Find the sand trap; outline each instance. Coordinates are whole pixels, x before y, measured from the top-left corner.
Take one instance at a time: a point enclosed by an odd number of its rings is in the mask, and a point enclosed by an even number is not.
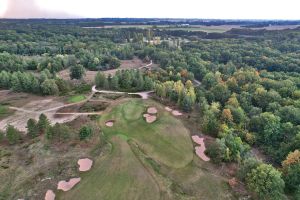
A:
[[[192,140],[196,143],[202,146],[202,145],[205,146],[204,142],[204,138],[200,138],[198,135],[194,135],[193,137],[192,135]]]
[[[151,115],[146,113],[146,114],[143,115],[144,118],[150,117]]]
[[[157,114],[158,111],[157,108],[153,107],[149,107],[147,110],[148,113],[151,114]]]
[[[114,121],[108,121],[104,124],[108,127],[113,127],[114,123]]]
[[[57,190],[58,188],[58,190],[62,190],[65,191],[65,192],[70,190],[77,184],[81,181],[81,178],[74,178],[70,179],[68,182],[64,181],[60,181],[58,184]]]
[[[173,111],[174,110],[169,107],[165,107],[165,110],[169,112]]]
[[[83,159],[79,159],[78,162],[77,162],[80,167],[79,166],[79,171],[83,172],[88,171],[90,170],[93,164],[93,161],[87,158]]]
[[[196,143],[200,145],[200,146],[195,147],[196,154],[203,160],[205,161],[209,161],[210,159],[210,158],[206,156],[204,152],[205,152],[206,149],[204,141],[204,138],[200,138],[199,136],[195,135],[193,137],[192,135],[192,140]]]
[[[173,110],[172,113],[174,116],[179,116],[184,115],[182,113],[176,110]]]
[[[45,198],[45,200],[55,200],[55,194],[52,190],[48,190],[46,193]]]
[[[151,116],[151,115],[147,117],[146,118],[146,122],[148,123],[152,123],[156,121],[157,117],[155,116]]]

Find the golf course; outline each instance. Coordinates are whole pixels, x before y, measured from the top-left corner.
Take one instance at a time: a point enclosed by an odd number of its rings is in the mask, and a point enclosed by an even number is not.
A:
[[[202,172],[199,168],[202,162],[198,157],[194,156],[193,150],[193,146],[189,131],[178,118],[174,117],[171,113],[166,111],[162,105],[152,100],[147,100],[127,98],[104,113],[100,118],[98,122],[105,140],[107,140],[107,150],[97,157],[91,171],[81,174],[82,181],[70,191],[66,192],[59,192],[57,195],[58,199],[103,199],[107,200],[128,199],[180,199],[185,198],[190,199],[194,199],[193,195],[188,194],[183,191],[192,189],[199,195],[203,196],[203,199],[216,199],[215,190],[220,194],[219,199],[232,199],[230,192],[225,196],[227,188],[223,181],[208,172]],[[157,120],[153,123],[147,123],[143,117],[149,107],[155,107],[157,110]],[[111,122],[108,127],[107,122]]]

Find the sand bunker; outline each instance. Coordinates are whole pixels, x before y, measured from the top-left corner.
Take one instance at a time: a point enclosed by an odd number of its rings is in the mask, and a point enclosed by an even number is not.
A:
[[[143,114],[143,116],[146,120],[147,123],[152,123],[156,121],[157,120],[157,116],[156,115],[158,112],[157,108],[153,107],[149,107],[147,110],[147,113]]]
[[[114,121],[112,119],[111,121],[108,121],[104,124],[108,127],[113,127],[114,125]]]
[[[146,122],[148,123],[152,123],[156,121],[157,117],[152,115],[148,115],[150,116],[146,117]]]
[[[81,181],[81,178],[74,178],[70,179],[68,182],[64,181],[60,181],[58,184],[57,190],[58,188],[58,190],[62,190],[65,191],[65,192],[70,190],[77,184]]]
[[[148,113],[151,114],[157,114],[158,111],[157,108],[153,107],[149,107],[147,110]]]
[[[93,161],[87,158],[83,159],[79,159],[78,162],[77,162],[80,167],[79,166],[79,171],[83,172],[88,171],[90,170],[93,164]]]
[[[46,193],[45,198],[45,200],[55,200],[55,194],[52,190],[48,190]]]
[[[193,137],[192,135],[192,140],[196,143],[200,145],[204,145],[204,138],[200,138],[198,135],[194,135]]]
[[[179,116],[184,115],[182,113],[176,110],[173,110],[172,113],[174,116]]]
[[[195,147],[196,154],[203,160],[205,161],[209,161],[210,159],[210,158],[206,156],[204,152],[205,152],[206,149],[204,141],[204,138],[200,138],[199,136],[195,135],[196,136],[192,136],[192,140],[196,143],[200,145],[200,146]]]
[[[165,110],[169,112],[173,111],[174,110],[169,107],[165,107]]]

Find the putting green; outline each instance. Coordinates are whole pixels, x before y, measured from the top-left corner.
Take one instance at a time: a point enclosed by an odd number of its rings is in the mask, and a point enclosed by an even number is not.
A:
[[[120,134],[136,141],[141,149],[149,156],[161,163],[173,168],[180,168],[185,166],[193,160],[193,148],[189,133],[189,132],[184,126],[182,122],[164,110],[164,107],[160,104],[151,100],[145,101],[138,99],[131,99],[115,107],[108,113],[103,115],[100,120],[100,125],[105,135],[109,137]],[[158,120],[151,124],[148,124],[144,119],[142,115],[147,110],[148,106],[155,106],[158,110]],[[104,123],[110,120],[114,120],[114,127],[106,127]]]

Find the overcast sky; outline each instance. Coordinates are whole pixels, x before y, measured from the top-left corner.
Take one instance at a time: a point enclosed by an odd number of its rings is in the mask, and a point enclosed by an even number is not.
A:
[[[0,0],[0,17],[15,18],[59,18],[82,17],[90,18],[113,17],[133,17],[137,18],[142,17],[149,18],[153,17],[162,18],[202,18],[225,19],[300,19],[300,0],[146,0],[60,0]]]

